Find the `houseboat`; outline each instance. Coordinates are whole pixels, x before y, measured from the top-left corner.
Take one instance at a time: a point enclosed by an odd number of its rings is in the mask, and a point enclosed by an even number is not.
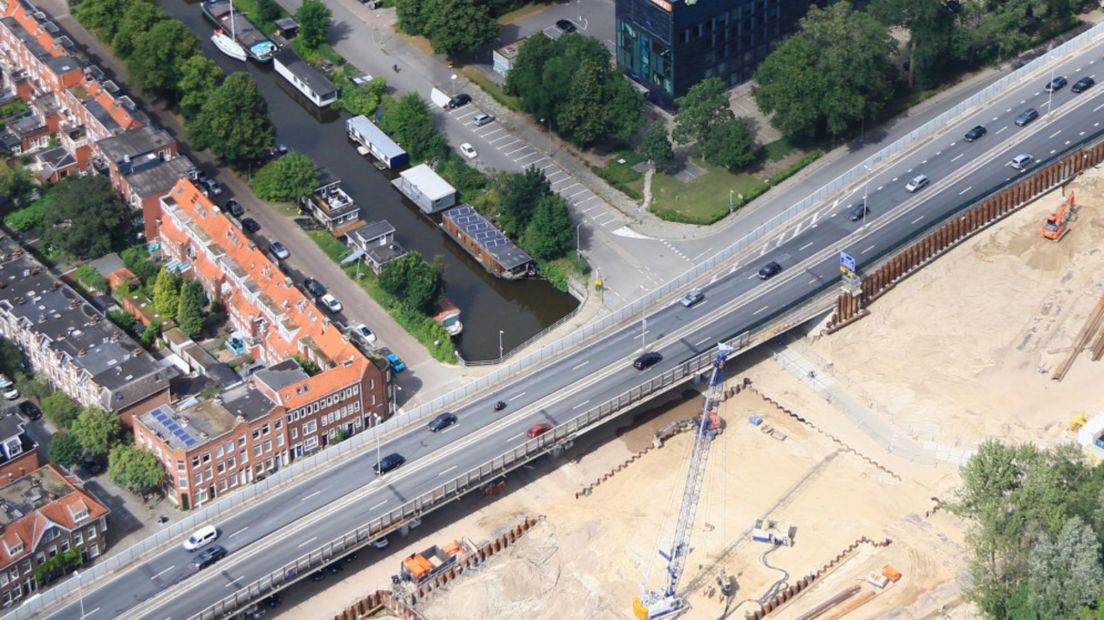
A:
[[[463,325],[460,320],[461,314],[461,310],[447,298],[443,298],[436,306],[434,320],[441,324],[450,336],[457,336],[463,331]]]
[[[445,211],[442,215],[442,228],[486,269],[494,276],[505,279],[518,279],[536,274],[536,268],[533,259],[515,244],[470,205],[464,204]]]
[[[360,220],[360,212],[352,197],[341,187],[342,181],[326,168],[317,168],[318,186],[309,196],[300,200],[300,208],[311,215],[329,231],[340,237],[347,233]]]
[[[303,59],[290,48],[284,48],[275,54],[273,62],[275,71],[317,107],[322,108],[329,106],[338,100],[339,90],[333,82]]]
[[[224,34],[228,35],[239,44],[249,57],[259,62],[266,62],[270,61],[277,49],[277,45],[270,40],[243,15],[239,12],[234,12],[232,0],[204,0],[201,5],[202,13]],[[220,50],[230,54],[220,46]]]
[[[395,169],[408,163],[408,154],[373,122],[363,115],[359,115],[346,120],[348,138],[357,145],[358,152],[362,155],[372,155],[384,168]]]

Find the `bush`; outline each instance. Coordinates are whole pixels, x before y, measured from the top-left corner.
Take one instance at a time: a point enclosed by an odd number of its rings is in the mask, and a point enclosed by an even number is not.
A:
[[[132,273],[141,281],[143,285],[150,285],[156,278],[161,268],[149,259],[149,253],[145,246],[131,246],[121,252],[121,257],[126,267]]]
[[[24,207],[12,211],[4,216],[3,221],[9,227],[19,232],[26,232],[34,230],[41,230],[44,220],[49,201],[45,197],[37,200]]]
[[[124,310],[109,310],[106,317],[123,330],[129,333],[133,333],[133,330],[137,323],[137,319],[131,314]]]
[[[768,181],[771,186],[776,185],[787,179],[815,161],[823,155],[822,151],[818,149],[811,152],[801,158],[786,168],[770,176]],[[745,203],[751,200],[745,197]]]
[[[73,433],[67,432],[58,432],[53,435],[48,446],[47,455],[50,462],[66,468],[69,468],[81,461],[84,451],[79,440]]]
[[[144,329],[139,338],[140,344],[147,349],[152,349],[160,334],[161,328],[161,323],[151,323]]]
[[[622,165],[616,162],[611,162],[607,167],[601,167],[588,164],[592,171],[611,185],[611,186],[620,191],[630,198],[638,201],[643,199],[642,193],[628,184],[639,181],[643,178],[642,174],[632,169],[629,164]]]
[[[54,391],[40,401],[41,409],[44,415],[59,428],[68,430],[77,418],[80,410],[78,406],[67,396],[63,393],[59,391]]]
[[[87,288],[96,290],[102,293],[108,292],[109,288],[107,279],[103,276],[91,265],[86,264],[77,268],[74,273],[76,280]]]

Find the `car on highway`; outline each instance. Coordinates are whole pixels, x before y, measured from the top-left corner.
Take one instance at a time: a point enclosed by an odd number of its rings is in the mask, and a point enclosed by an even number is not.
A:
[[[1079,80],[1070,88],[1073,93],[1082,93],[1095,85],[1094,79],[1090,77],[1084,77]]]
[[[402,359],[396,354],[386,348],[381,349],[381,353],[388,362],[391,369],[394,373],[401,373],[406,370],[406,366]]]
[[[18,407],[21,413],[30,421],[34,421],[40,419],[42,415],[41,411],[35,403],[29,400],[25,400],[19,403]]]
[[[704,293],[699,290],[689,291],[680,301],[683,306],[689,308],[704,300]]]
[[[571,33],[576,32],[577,28],[575,24],[571,21],[566,19],[560,19],[555,22],[556,27],[565,33]]]
[[[1056,92],[1062,88],[1067,84],[1067,79],[1063,76],[1056,76],[1049,82],[1048,82],[1044,88],[1045,92],[1051,93]]]
[[[332,294],[326,293],[320,298],[320,302],[326,310],[332,313],[338,313],[342,311],[343,307],[340,301],[334,296]]]
[[[275,257],[281,260],[285,260],[290,257],[290,252],[279,240],[274,240],[269,243],[269,249]]]
[[[1015,169],[1021,171],[1027,168],[1034,160],[1030,154],[1019,154],[1012,159],[1009,163],[1010,166]]]
[[[457,423],[458,417],[454,414],[450,412],[446,412],[437,416],[429,422],[428,429],[432,432],[439,432]]]
[[[260,224],[250,217],[247,217],[241,220],[241,225],[243,229],[248,233],[254,233],[258,232],[261,228]]]
[[[326,294],[326,289],[322,283],[313,277],[308,277],[304,279],[303,284],[304,289],[310,294],[315,297],[320,297]]]
[[[244,209],[242,205],[235,199],[231,199],[227,201],[225,209],[230,215],[236,218],[240,218],[244,213]]]
[[[473,124],[477,127],[481,127],[487,125],[495,120],[495,116],[491,114],[487,113],[479,113],[473,117]]]
[[[373,470],[378,476],[392,471],[405,463],[405,458],[398,453],[392,453],[382,457],[376,464],[373,464]]]
[[[758,271],[758,277],[762,280],[766,280],[781,272],[783,269],[781,265],[774,261],[770,261]]]
[[[446,109],[455,109],[463,106],[471,102],[471,96],[465,93],[461,93],[452,97],[446,105]]]
[[[214,545],[199,553],[193,560],[193,565],[197,570],[205,568],[226,556],[228,552],[225,548],[220,545]]]
[[[662,360],[662,355],[657,352],[647,352],[636,358],[633,363],[633,367],[639,370],[644,370],[654,365]]]
[[[921,174],[916,176],[907,183],[905,187],[906,191],[913,193],[925,187],[930,183],[930,179],[925,175]]]
[[[190,552],[200,548],[212,542],[218,538],[218,532],[214,525],[207,525],[193,532],[189,537],[182,545],[183,549]]]
[[[462,143],[459,148],[460,152],[468,159],[475,159],[478,155],[476,149],[469,143]]]
[[[349,328],[349,333],[354,340],[358,340],[368,345],[374,345],[378,339],[366,324],[360,323]]]
[[[1033,108],[1028,108],[1019,114],[1014,122],[1018,126],[1025,126],[1034,120],[1038,118],[1039,114],[1037,110]]]
[[[551,424],[547,423],[542,423],[531,426],[527,432],[527,436],[530,440],[540,436],[549,431],[553,428]]]
[[[856,203],[852,206],[848,214],[849,221],[856,222],[865,218],[869,211],[865,200]]]
[[[986,135],[987,130],[984,126],[978,125],[969,130],[964,136],[965,141],[972,142]]]

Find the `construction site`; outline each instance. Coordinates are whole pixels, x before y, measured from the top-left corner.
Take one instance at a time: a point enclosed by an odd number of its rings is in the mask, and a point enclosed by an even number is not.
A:
[[[698,618],[972,618],[978,615],[960,594],[968,582],[965,525],[942,507],[959,485],[958,468],[986,438],[1051,445],[1079,441],[1104,453],[1097,413],[1104,410],[1104,392],[1099,390],[1104,343],[1104,171],[1094,169],[967,238],[863,306],[860,320],[817,323],[724,364],[714,377],[581,438],[565,454],[551,455],[509,475],[501,484],[426,517],[424,524],[360,561],[321,588],[307,581],[288,592],[279,617],[357,617],[371,593],[418,586],[405,617],[457,620],[524,617],[537,619],[673,617]],[[372,617],[393,617],[385,608]]]

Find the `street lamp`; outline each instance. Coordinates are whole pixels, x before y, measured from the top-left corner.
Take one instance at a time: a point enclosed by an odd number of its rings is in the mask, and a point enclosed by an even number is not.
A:
[[[503,337],[504,331],[499,329],[499,349],[500,353],[499,357],[500,361],[504,356],[503,341]]]
[[[450,90],[450,96],[455,96],[455,87],[457,76],[455,73],[450,75],[450,81],[451,85]]]
[[[580,230],[583,223],[581,220],[576,227],[577,235],[577,254],[581,254],[581,237]]]
[[[552,143],[551,121],[551,117],[546,119],[541,117],[540,122],[543,123],[547,122],[548,130],[548,148],[546,151],[546,155],[551,155]]]
[[[1048,109],[1046,115],[1049,115],[1052,109],[1052,100],[1054,88],[1053,89],[1055,67],[1053,63],[1054,63],[1054,58],[1052,55],[1049,59],[1051,62],[1050,81],[1047,86],[1048,94]]]
[[[377,461],[377,470],[380,477],[382,480],[383,476],[381,461],[381,441],[379,428],[378,428],[382,420],[381,416],[377,413],[373,413],[372,416],[374,423],[373,427],[375,430],[376,435]]]
[[[864,187],[863,206],[863,226],[867,226],[867,217],[869,213],[868,198],[868,193],[870,178],[871,169],[867,164],[862,164],[868,173]]]
[[[85,619],[85,610],[83,602],[83,598],[82,577],[79,571],[73,571],[78,580],[78,589],[80,605],[80,610],[81,614],[80,616],[81,620]]]

